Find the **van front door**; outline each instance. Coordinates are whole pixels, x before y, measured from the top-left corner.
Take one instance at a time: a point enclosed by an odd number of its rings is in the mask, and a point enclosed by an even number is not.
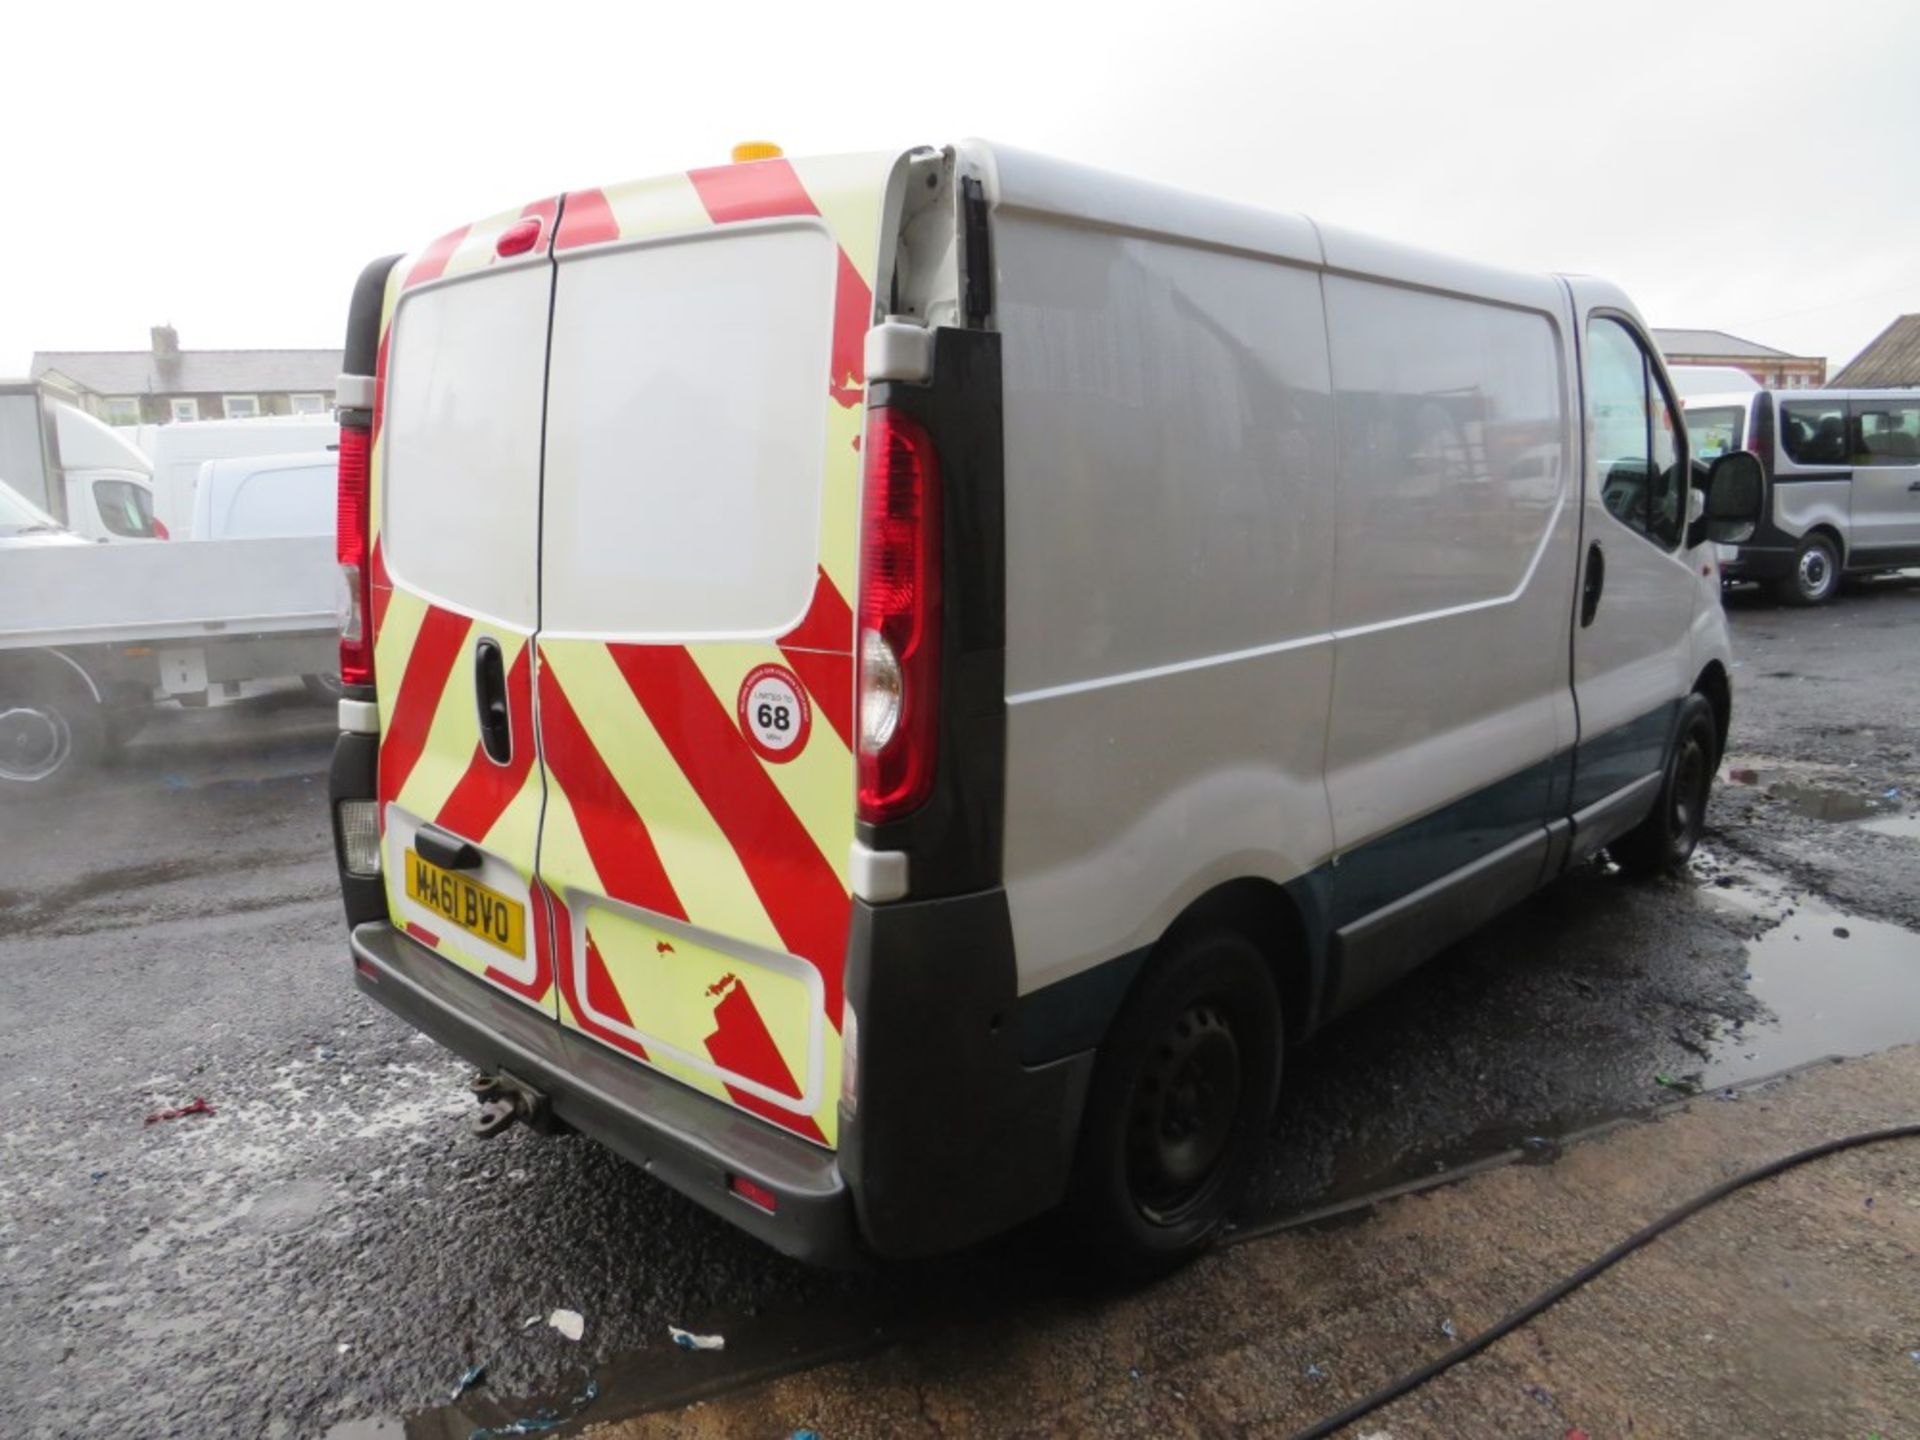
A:
[[[1699,558],[1686,545],[1689,475],[1686,434],[1650,343],[1636,319],[1609,304],[1606,291],[1572,282],[1580,328],[1585,439],[1580,581],[1574,598],[1573,669],[1579,727],[1572,800],[1575,854],[1591,853],[1643,818],[1655,800],[1679,701],[1691,688],[1692,629],[1701,593]]]
[[[388,906],[394,925],[451,962],[521,1000],[553,1013],[551,965],[532,883],[544,790],[532,714],[541,420],[552,275],[549,203],[466,228],[395,265],[389,283],[381,397],[372,455],[371,602],[381,734],[378,774]],[[532,249],[516,257],[495,254],[501,233],[535,219],[542,229]]]

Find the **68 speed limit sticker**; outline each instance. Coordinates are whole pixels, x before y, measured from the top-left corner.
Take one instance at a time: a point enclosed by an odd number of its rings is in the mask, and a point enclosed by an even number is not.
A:
[[[804,749],[811,730],[811,705],[796,674],[778,664],[759,665],[747,674],[740,687],[737,710],[740,729],[752,748],[766,761],[782,764],[793,759]]]

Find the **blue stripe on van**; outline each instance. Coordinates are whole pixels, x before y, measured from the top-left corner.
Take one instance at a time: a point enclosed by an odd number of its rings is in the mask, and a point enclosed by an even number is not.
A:
[[[1558,818],[1563,818],[1662,767],[1680,702],[1676,698],[1637,718],[1528,767],[1315,868],[1284,885],[1307,922],[1311,963],[1316,973],[1324,970],[1327,941],[1333,932],[1400,899]],[[1021,1061],[1032,1066],[1091,1049],[1100,1043],[1152,947],[1142,947],[1020,997],[1016,1013]],[[1315,973],[1310,990],[1319,998],[1325,976]]]

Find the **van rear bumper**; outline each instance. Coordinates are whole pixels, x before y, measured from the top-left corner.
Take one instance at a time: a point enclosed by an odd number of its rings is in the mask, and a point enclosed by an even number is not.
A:
[[[717,1215],[788,1255],[818,1265],[848,1265],[858,1258],[854,1207],[835,1156],[625,1059],[460,970],[381,920],[351,930],[357,987],[409,1024],[485,1072],[503,1070],[547,1096],[552,1113]],[[771,1214],[729,1190],[728,1176],[742,1176],[776,1195],[778,1208]]]

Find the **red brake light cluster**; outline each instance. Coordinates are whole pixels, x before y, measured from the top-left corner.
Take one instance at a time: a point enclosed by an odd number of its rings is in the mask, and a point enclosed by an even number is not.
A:
[[[863,449],[865,464],[858,600],[858,813],[865,822],[878,823],[900,817],[923,803],[931,789],[936,759],[941,608],[941,503],[938,470],[930,437],[915,420],[883,407],[870,411]]]
[[[340,603],[340,679],[345,685],[368,685],[373,683],[369,557],[369,461],[372,432],[364,426],[342,425],[339,437],[336,548],[343,591]]]

